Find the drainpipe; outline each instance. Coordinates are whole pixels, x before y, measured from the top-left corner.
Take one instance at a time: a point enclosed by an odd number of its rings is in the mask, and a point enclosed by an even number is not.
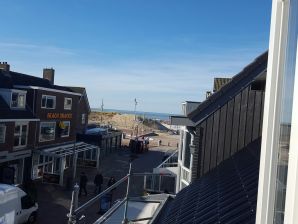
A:
[[[192,182],[192,176],[193,162],[193,158],[195,149],[194,138],[197,133],[196,133],[194,128],[192,128],[188,127],[187,129],[191,135],[190,150],[190,155],[191,153],[190,160],[190,167],[189,182]]]

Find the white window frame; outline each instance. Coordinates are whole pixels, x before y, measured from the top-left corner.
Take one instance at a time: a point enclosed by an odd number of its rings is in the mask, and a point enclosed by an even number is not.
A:
[[[11,91],[10,102],[10,108],[13,109],[25,109],[26,105],[26,91],[18,90],[13,90]],[[18,96],[21,95],[25,96],[24,97],[24,104],[23,106],[19,106],[19,102],[18,101],[18,106],[13,106],[12,103],[13,102],[12,99],[13,94],[18,94]]]
[[[277,172],[278,150],[280,130],[280,121],[282,105],[282,92],[287,38],[288,34],[289,12],[289,0],[273,0],[272,8],[269,49],[265,96],[263,122],[263,126],[261,150],[259,178],[258,195],[256,220],[256,224],[273,223],[274,217],[275,196]],[[298,100],[297,62],[296,69],[294,88],[292,120],[288,168],[287,186],[284,222],[286,224],[297,224],[298,216],[298,154],[297,150],[298,144],[297,136],[298,132],[298,110],[297,106]]]
[[[56,122],[54,121],[52,122],[40,122],[39,129],[39,142],[44,142],[55,141],[56,137]],[[54,135],[53,139],[47,140],[41,140],[41,128],[42,124],[54,124]]]
[[[44,109],[56,109],[56,96],[49,95],[45,95],[43,94],[41,98],[41,108]],[[53,99],[54,101],[53,108],[48,108],[47,105],[47,100],[49,99]],[[46,99],[45,106],[42,105],[42,103],[44,96]]]
[[[0,128],[1,128],[5,129],[3,131],[3,142],[0,141],[0,144],[4,144],[6,141],[6,125],[0,124]],[[0,139],[1,139],[1,138],[0,137]]]
[[[19,137],[19,145],[17,146],[13,146],[13,149],[18,149],[27,147],[28,140],[29,124],[28,122],[16,122],[15,124],[15,128],[16,126],[20,126],[20,133],[19,135],[16,135],[15,131],[14,134],[14,139],[17,136]],[[26,140],[25,145],[20,145],[22,134],[22,128],[23,130],[22,126],[26,126],[27,127],[26,134]]]
[[[66,123],[68,123],[68,134],[66,135],[61,135],[61,137],[69,137],[70,135],[70,121],[61,121],[65,124]]]
[[[66,97],[64,99],[64,109],[67,110],[71,110],[72,108],[72,98]],[[71,102],[70,106],[66,104],[67,100],[70,100]]]

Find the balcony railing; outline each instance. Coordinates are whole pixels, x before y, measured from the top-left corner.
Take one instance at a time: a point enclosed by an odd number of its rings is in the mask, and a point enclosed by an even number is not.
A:
[[[188,183],[189,183],[191,182],[190,169],[185,168],[187,167],[181,166],[181,179]]]
[[[162,168],[173,167],[177,167],[178,165],[178,150],[177,150],[173,153],[164,161],[157,167],[155,168]]]

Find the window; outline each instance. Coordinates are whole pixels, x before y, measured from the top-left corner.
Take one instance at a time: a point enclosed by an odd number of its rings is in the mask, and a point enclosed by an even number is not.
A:
[[[71,110],[72,106],[72,98],[65,98],[64,101],[64,109],[67,110]]]
[[[0,143],[5,143],[5,138],[6,130],[6,126],[4,125],[0,125]]]
[[[86,114],[82,114],[82,122],[81,120],[82,124],[84,124],[86,123]]]
[[[15,148],[22,147],[26,146],[27,144],[28,125],[29,124],[17,124],[16,122],[14,133],[14,146]]]
[[[26,97],[26,93],[22,92],[12,92],[11,99],[11,108],[17,108],[15,109],[20,108],[25,108]]]
[[[51,109],[55,109],[56,105],[56,96],[42,95],[41,109],[42,108]]]
[[[56,122],[41,122],[40,125],[40,130],[39,141],[41,142],[54,140],[55,138],[55,132]]]
[[[59,126],[61,130],[61,137],[69,137],[70,131],[70,121],[62,121],[64,122],[60,122]]]

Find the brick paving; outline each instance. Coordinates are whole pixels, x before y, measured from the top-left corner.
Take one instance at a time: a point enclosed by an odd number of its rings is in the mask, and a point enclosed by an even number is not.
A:
[[[67,219],[66,214],[68,214],[71,197],[71,191],[67,191],[65,188],[55,185],[39,183],[37,184],[38,190],[39,213],[37,223],[48,224],[56,223],[57,224],[67,223]],[[125,176],[128,172],[131,155],[129,150],[119,150],[104,158],[101,163],[101,168],[104,179],[104,183],[102,187],[102,190],[106,188],[109,177],[114,176],[118,180]],[[164,153],[169,150],[174,151],[173,147],[162,146],[157,148],[152,148],[147,152],[143,154],[138,154],[137,157],[133,160],[132,167],[132,172],[152,172],[152,169],[161,163]],[[79,175],[81,171],[84,171],[88,177],[88,182],[87,187],[88,195],[79,197],[79,205],[87,201],[94,196],[94,189],[93,180],[97,170],[93,168],[78,168],[77,173]],[[130,192],[130,196],[138,196],[143,194],[143,177],[136,177],[132,179]],[[83,214],[86,216],[85,221],[87,223],[93,223],[100,216],[97,214],[99,207],[98,202],[88,208]],[[124,197],[126,190],[126,182],[117,187],[113,194],[113,201]]]

